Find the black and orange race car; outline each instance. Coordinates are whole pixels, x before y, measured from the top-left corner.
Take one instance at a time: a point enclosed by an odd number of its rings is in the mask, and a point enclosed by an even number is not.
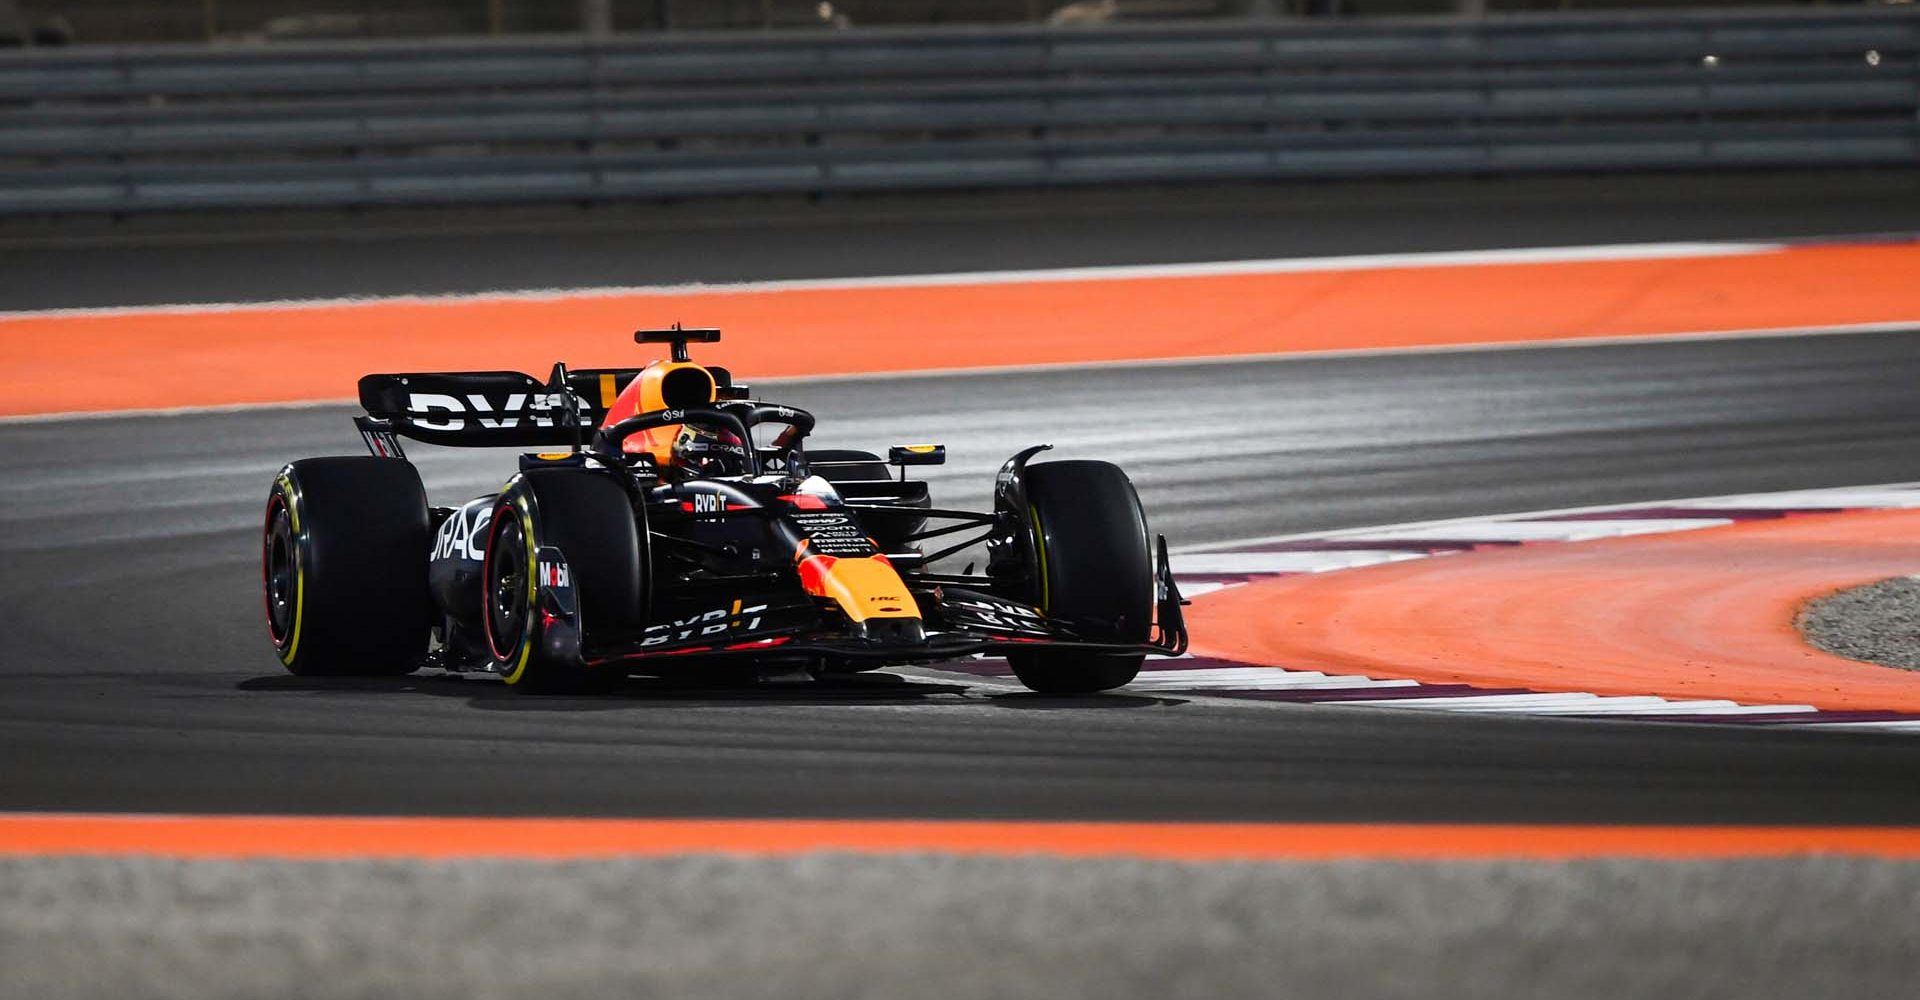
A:
[[[805,670],[817,675],[1003,654],[1023,683],[1039,692],[1093,692],[1127,684],[1148,654],[1179,655],[1188,641],[1163,539],[1151,536],[1134,488],[1118,467],[1098,461],[1029,462],[1046,444],[1016,453],[999,471],[990,513],[940,509],[907,470],[944,462],[941,445],[894,446],[885,460],[868,452],[808,450],[811,413],[756,400],[723,369],[690,361],[688,344],[718,342],[718,330],[675,329],[637,332],[637,342],[671,344],[672,357],[637,370],[574,370],[557,364],[546,382],[515,372],[376,374],[361,379],[359,429],[373,455],[302,459],[285,466],[272,485],[264,523],[263,578],[269,637],[287,670],[307,675],[400,674],[425,666],[499,673],[514,688],[537,691],[590,691],[632,674],[735,679]],[[446,445],[532,447],[502,490],[454,507],[432,507],[399,439]],[[985,574],[936,572],[932,564],[984,542]]]

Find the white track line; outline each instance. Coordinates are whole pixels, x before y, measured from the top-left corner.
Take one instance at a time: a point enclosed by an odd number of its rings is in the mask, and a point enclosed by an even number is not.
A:
[[[1341,550],[1336,551],[1268,552],[1229,552],[1185,554],[1171,558],[1176,574],[1267,574],[1316,573],[1427,557],[1427,553],[1386,550]]]
[[[1135,690],[1194,690],[1217,689],[1253,690],[1402,688],[1419,686],[1416,681],[1399,679],[1382,680],[1356,675],[1330,675],[1315,671],[1300,671],[1261,667],[1229,668],[1146,672],[1128,687]]]
[[[1415,698],[1343,701],[1343,705],[1378,707],[1432,708],[1453,711],[1462,711],[1522,707],[1544,709],[1562,705],[1574,705],[1597,702],[1599,695],[1577,692],[1521,694],[1464,696],[1437,696],[1425,698]]]
[[[1465,540],[1478,525],[1652,509],[1719,509],[1734,508],[1799,509],[1869,507],[1876,504],[1854,502],[1861,499],[1878,499],[1893,507],[1920,507],[1920,482],[1909,481],[1797,491],[1791,492],[1796,504],[1767,505],[1764,499],[1788,494],[1747,494],[1692,497],[1673,500],[1546,509],[1498,515],[1483,515],[1311,532],[1299,532],[1177,547],[1171,551],[1176,555],[1229,551],[1292,541],[1353,541],[1395,531],[1447,527],[1452,540]]]
[[[1787,493],[1738,495],[1722,498],[1725,506],[1772,509],[1801,509],[1832,505],[1854,508],[1905,508],[1920,507],[1920,490],[1892,488],[1853,488],[1834,490],[1812,490]]]
[[[1342,541],[1397,541],[1450,540],[1492,543],[1507,542],[1573,542],[1634,535],[1667,533],[1731,524],[1730,519],[1635,519],[1579,521],[1517,520],[1488,520],[1475,526],[1473,532],[1465,538],[1459,536],[1455,527],[1446,525],[1385,530],[1374,533],[1342,537]]]
[[[1664,706],[1645,710],[1636,714],[1651,716],[1668,715],[1763,715],[1817,713],[1821,710],[1810,705],[1798,704],[1745,704],[1722,700],[1712,700],[1703,702],[1671,701]]]

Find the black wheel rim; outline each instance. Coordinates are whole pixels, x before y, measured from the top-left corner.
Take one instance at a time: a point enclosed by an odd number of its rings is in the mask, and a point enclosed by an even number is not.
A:
[[[271,637],[276,644],[285,644],[291,631],[297,596],[297,572],[295,564],[295,546],[288,512],[283,504],[276,502],[266,537],[264,561],[264,578],[268,621]]]
[[[498,516],[507,520],[495,535],[489,551],[487,593],[490,634],[495,641],[495,654],[508,657],[520,641],[526,613],[526,564],[523,557],[524,543],[521,527],[510,511],[504,511]]]

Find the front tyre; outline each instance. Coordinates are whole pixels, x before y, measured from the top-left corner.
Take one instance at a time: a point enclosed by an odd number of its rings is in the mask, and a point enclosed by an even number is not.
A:
[[[426,497],[416,469],[405,461],[370,457],[335,457],[299,460],[285,467],[271,488],[264,524],[262,570],[269,638],[287,671],[304,676],[399,675],[421,666],[431,626],[432,604],[428,589],[429,521]]]
[[[1155,588],[1153,555],[1144,514],[1131,482],[1117,466],[1100,461],[1058,461],[1027,467],[1025,481],[1033,565],[1029,569],[1027,600],[1089,641],[1135,644],[1148,642],[1152,629]],[[1121,687],[1135,679],[1145,654],[1109,654],[1063,649],[1010,653],[1007,659],[1019,680],[1032,691],[1050,694],[1085,694]]]
[[[625,491],[607,474],[575,469],[535,470],[518,475],[501,494],[491,520],[482,574],[484,627],[495,669],[513,689],[533,693],[582,693],[609,689],[623,677],[619,672],[588,668],[581,655],[590,634],[604,636],[628,630],[645,621],[646,560],[638,521]],[[570,626],[542,607],[538,588],[539,548],[556,547],[566,562],[577,607],[576,621]]]

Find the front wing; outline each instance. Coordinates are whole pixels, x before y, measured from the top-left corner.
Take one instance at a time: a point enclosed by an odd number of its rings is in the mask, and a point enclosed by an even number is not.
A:
[[[709,660],[816,658],[863,663],[929,663],[963,657],[1045,649],[1077,649],[1117,654],[1182,655],[1189,644],[1182,611],[1184,603],[1173,579],[1162,538],[1157,551],[1155,620],[1148,641],[1140,643],[1101,641],[1090,636],[1112,629],[1112,623],[1081,623],[1048,617],[1036,608],[979,589],[907,580],[923,612],[924,632],[865,636],[811,599],[787,591],[743,594],[728,601],[707,601],[670,611],[642,634],[583,651],[582,659],[591,667],[625,668],[642,671],[692,665]]]

